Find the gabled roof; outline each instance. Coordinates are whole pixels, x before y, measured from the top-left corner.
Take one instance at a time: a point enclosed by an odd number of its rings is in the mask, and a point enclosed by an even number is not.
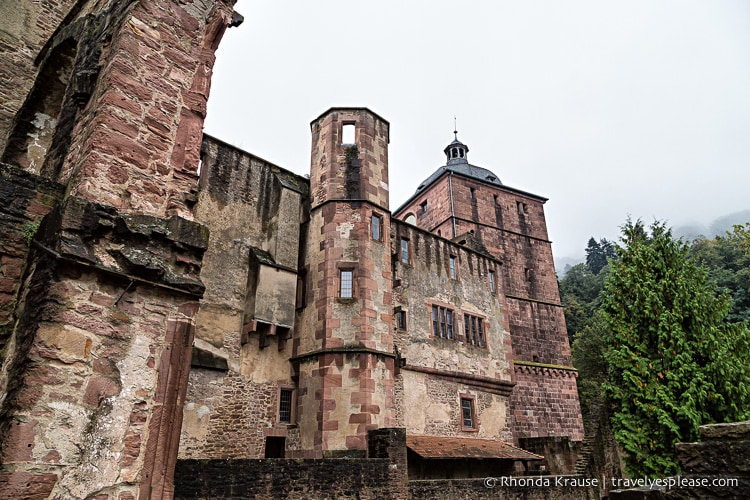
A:
[[[502,441],[482,439],[417,435],[406,435],[406,441],[407,447],[423,458],[434,459],[476,458],[487,459],[532,460],[543,460],[544,457],[516,447]]]

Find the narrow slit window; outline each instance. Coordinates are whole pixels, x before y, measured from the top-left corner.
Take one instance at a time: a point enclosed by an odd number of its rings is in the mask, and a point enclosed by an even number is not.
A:
[[[456,256],[451,255],[449,258],[450,275],[451,279],[456,280],[457,278]]]
[[[342,144],[347,145],[355,145],[355,124],[344,124],[342,127]]]
[[[378,215],[373,215],[371,223],[372,235],[372,239],[377,241],[381,241],[382,237],[382,218]]]
[[[488,274],[489,274],[489,278],[490,290],[492,294],[496,293],[496,289],[495,272],[491,269]]]
[[[396,312],[396,317],[397,329],[405,331],[407,328],[406,315],[406,311],[400,310]]]
[[[410,260],[409,249],[409,240],[405,238],[401,238],[401,262],[405,264],[409,264]]]

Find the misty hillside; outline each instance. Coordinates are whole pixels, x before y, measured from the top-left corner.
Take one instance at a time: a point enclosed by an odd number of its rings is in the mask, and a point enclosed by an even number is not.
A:
[[[750,222],[750,210],[744,210],[718,217],[707,225],[695,222],[673,227],[673,236],[689,242],[697,238],[703,238],[712,239],[717,236],[724,236],[727,231],[731,231],[734,225],[743,225]],[[559,279],[563,278],[569,268],[576,264],[585,262],[585,250],[587,242],[581,242],[581,251],[580,256],[573,257],[567,256],[555,256],[555,268]]]

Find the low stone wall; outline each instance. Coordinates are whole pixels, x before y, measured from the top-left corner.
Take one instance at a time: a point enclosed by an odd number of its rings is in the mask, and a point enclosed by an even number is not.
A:
[[[612,500],[650,500],[691,498],[712,499],[716,498],[727,499],[750,498],[750,421],[735,423],[707,425],[699,428],[701,442],[693,443],[679,443],[675,445],[678,459],[683,473],[675,478],[666,479],[676,486],[651,489],[647,488],[633,489],[609,492]]]
[[[406,441],[404,429],[378,429],[368,433],[368,458],[336,459],[196,460],[178,460],[175,476],[175,499],[253,498],[258,499],[397,499],[495,499],[499,498],[533,500],[580,499],[599,499],[599,492],[597,486],[585,486],[587,479],[582,476],[548,476],[471,479],[444,479],[407,481]]]

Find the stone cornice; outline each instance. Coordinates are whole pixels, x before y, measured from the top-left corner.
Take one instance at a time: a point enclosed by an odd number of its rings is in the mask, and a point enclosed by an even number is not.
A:
[[[401,368],[404,370],[423,373],[455,382],[464,384],[481,390],[487,392],[509,397],[516,383],[508,380],[502,380],[455,371],[443,370],[432,368],[406,364]]]

